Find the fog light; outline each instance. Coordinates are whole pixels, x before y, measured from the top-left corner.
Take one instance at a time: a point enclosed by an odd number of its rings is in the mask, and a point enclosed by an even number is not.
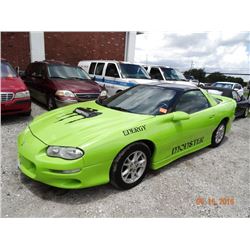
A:
[[[68,174],[77,173],[81,171],[81,169],[79,168],[75,169],[69,170],[50,170],[53,172],[63,174]]]

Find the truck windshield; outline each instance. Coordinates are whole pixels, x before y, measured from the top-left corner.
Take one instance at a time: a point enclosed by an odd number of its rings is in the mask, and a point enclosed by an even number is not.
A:
[[[7,62],[1,61],[1,78],[6,77],[17,77],[17,74],[13,67]]]
[[[165,79],[166,80],[170,80],[183,81],[187,81],[184,75],[180,72],[172,68],[166,68],[162,67],[161,69],[163,72]]]
[[[63,65],[48,65],[48,73],[50,78],[55,78],[68,79],[72,79],[81,80],[90,79],[90,78],[86,72],[80,68],[71,66]]]
[[[150,115],[156,115],[163,114],[160,112],[162,108],[166,114],[171,107],[174,100],[176,96],[176,91],[172,89],[164,87],[142,85],[138,85],[134,87],[121,92],[116,95],[109,98],[101,102],[97,100],[97,104],[113,109],[132,113]]]
[[[124,78],[128,78],[145,79],[150,79],[150,77],[144,68],[139,65],[132,64],[120,63],[119,65],[121,70],[122,75]]]

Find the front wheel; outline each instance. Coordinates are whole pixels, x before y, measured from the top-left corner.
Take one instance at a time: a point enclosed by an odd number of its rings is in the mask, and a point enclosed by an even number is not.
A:
[[[115,159],[112,165],[110,175],[111,184],[117,188],[122,189],[129,189],[139,184],[143,179],[150,164],[151,153],[149,148],[146,144],[142,143],[135,143],[130,145],[121,151]]]
[[[48,95],[47,102],[47,108],[48,110],[52,110],[58,107],[56,105],[55,98],[54,97],[50,95],[49,97]]]
[[[220,145],[224,138],[226,130],[226,122],[224,121],[223,120],[215,130],[213,133],[212,138],[211,145],[212,147],[216,147]]]

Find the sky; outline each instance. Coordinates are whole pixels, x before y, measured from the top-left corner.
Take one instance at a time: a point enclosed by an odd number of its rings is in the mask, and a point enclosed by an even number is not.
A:
[[[143,34],[137,35],[136,39],[135,62],[146,64],[164,65],[173,67],[178,69],[182,72],[191,68],[204,68],[206,72],[212,72],[219,71],[223,73],[250,73],[250,32],[238,32],[240,33],[220,32],[186,33],[183,32],[179,33],[157,32],[143,32]],[[250,76],[245,76],[243,80],[250,80]]]

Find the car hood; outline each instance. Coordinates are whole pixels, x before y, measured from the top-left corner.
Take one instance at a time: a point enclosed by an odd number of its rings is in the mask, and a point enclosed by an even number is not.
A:
[[[101,87],[95,82],[91,80],[62,80],[60,79],[56,80],[54,79],[52,80],[58,90],[68,90],[74,93],[100,93],[101,89]]]
[[[123,130],[142,125],[141,122],[151,118],[154,116],[147,115],[131,114],[133,113],[124,112],[112,109],[96,104],[94,100],[89,102],[79,103],[62,108],[57,109],[53,111],[47,112],[36,118],[33,121],[29,126],[31,133],[43,142],[48,145],[74,146],[79,147],[84,144],[91,144],[107,137],[123,134]],[[74,113],[75,108],[88,108],[97,110],[98,114],[96,116],[88,118],[84,118],[84,116]]]
[[[17,93],[15,92],[23,91],[27,90],[27,88],[23,81],[18,77],[4,77],[2,78],[1,79],[1,92],[12,92]]]

